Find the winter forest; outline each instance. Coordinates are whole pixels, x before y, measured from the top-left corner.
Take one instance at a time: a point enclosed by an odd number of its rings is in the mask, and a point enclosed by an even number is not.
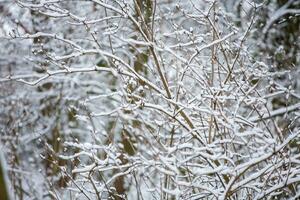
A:
[[[205,199],[209,200],[300,199],[300,0],[0,0],[0,200],[192,200]]]

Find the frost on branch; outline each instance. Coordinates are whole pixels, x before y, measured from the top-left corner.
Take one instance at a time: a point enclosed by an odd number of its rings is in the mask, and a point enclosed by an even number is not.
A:
[[[300,76],[297,59],[284,68],[275,69],[276,61],[272,62],[261,49],[261,45],[269,45],[263,35],[275,29],[272,24],[288,13],[298,12],[297,5],[290,1],[278,9],[275,5],[260,4],[255,1],[228,1],[228,5],[222,1],[161,1],[143,0],[121,1],[89,0],[81,1],[41,0],[21,0],[14,3],[0,3],[0,8],[5,12],[1,30],[0,88],[1,115],[1,141],[8,165],[7,172],[10,178],[9,189],[13,191],[16,199],[233,199],[290,198],[299,196],[299,119],[300,97],[298,83],[293,78]],[[260,23],[266,8],[276,14],[262,27]]]

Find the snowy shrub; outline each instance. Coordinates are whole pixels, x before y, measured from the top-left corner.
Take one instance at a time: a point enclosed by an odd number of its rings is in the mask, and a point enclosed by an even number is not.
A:
[[[299,150],[299,99],[297,59],[284,68],[276,69],[261,46],[271,46],[260,34],[277,30],[270,24],[286,15],[281,13],[278,19],[264,18],[266,26],[260,26],[266,9],[276,12],[277,7],[255,1],[240,1],[188,0],[184,1],[156,0],[86,0],[82,1],[52,0],[21,0],[0,2],[2,12],[0,50],[0,92],[0,134],[1,143],[8,165],[9,185],[15,199],[273,199],[299,198],[300,165]],[[294,2],[289,0],[280,12],[286,12],[299,20],[299,10]]]

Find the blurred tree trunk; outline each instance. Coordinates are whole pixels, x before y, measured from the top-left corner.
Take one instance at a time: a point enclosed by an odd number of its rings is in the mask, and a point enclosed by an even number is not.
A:
[[[4,158],[2,154],[2,152],[0,152],[0,199],[3,200],[7,200],[11,199],[9,197],[8,189],[7,176],[5,167]]]

